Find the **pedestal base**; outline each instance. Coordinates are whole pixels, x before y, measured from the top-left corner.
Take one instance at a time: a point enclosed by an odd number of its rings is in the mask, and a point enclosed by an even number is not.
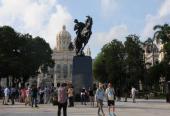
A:
[[[74,91],[75,95],[79,95],[80,97],[80,93],[82,88],[86,88],[86,90],[88,90],[90,86],[91,88],[93,83],[92,74],[92,60],[90,56],[74,56],[73,61],[73,66],[72,79],[72,83],[74,87]]]

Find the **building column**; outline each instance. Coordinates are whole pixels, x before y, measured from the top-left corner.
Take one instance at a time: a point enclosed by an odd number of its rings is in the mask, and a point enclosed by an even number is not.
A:
[[[143,81],[139,80],[139,90],[143,90],[142,83],[142,82]]]
[[[0,84],[2,87],[6,87],[7,85],[7,78],[1,78],[1,84]]]
[[[71,76],[70,73],[70,64],[68,62],[67,67],[67,77],[69,81],[71,77],[69,76]]]
[[[54,73],[54,87],[57,87],[57,75],[58,74]]]
[[[64,78],[63,75],[63,63],[61,63],[60,66],[61,67],[60,74],[60,78],[63,79]]]
[[[42,77],[38,76],[37,79],[37,87],[40,87],[40,83],[41,79],[40,78]]]

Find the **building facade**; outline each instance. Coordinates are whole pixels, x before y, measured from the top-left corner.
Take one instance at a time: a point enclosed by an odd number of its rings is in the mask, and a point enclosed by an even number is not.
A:
[[[148,68],[154,64],[159,61],[159,50],[157,46],[155,45],[157,44],[152,44],[154,45],[146,45],[144,48],[145,52],[144,57],[145,55],[145,62]]]
[[[145,63],[147,67],[148,68],[152,66],[154,66],[152,65],[158,62],[161,62],[162,61],[164,57],[163,48],[163,44],[154,42],[152,43],[154,44],[146,45],[144,47],[145,55],[144,53],[145,59]]]
[[[53,71],[50,71],[54,73],[52,74],[54,79],[54,85],[55,87],[57,83],[66,82],[71,82],[72,78],[72,69],[73,57],[75,56],[75,52],[74,50],[70,50],[69,47],[69,46],[71,42],[71,36],[69,32],[67,31],[65,26],[63,26],[62,31],[61,30],[58,34],[57,32],[56,39],[56,46],[53,51],[52,58],[54,60],[55,64]]]
[[[73,58],[76,54],[75,50],[74,49],[70,49],[71,37],[70,33],[66,30],[66,26],[63,26],[61,31],[60,32],[56,34],[56,45],[54,49],[53,50],[52,59],[54,60],[55,64],[53,68],[49,68],[48,70],[48,74],[46,74],[40,73],[37,80],[38,86],[41,86],[43,83],[43,87],[45,85],[50,85],[50,83],[54,83],[55,88],[57,85],[57,83],[64,83],[62,82],[71,83],[72,81],[72,72],[73,62]],[[91,56],[91,52],[89,46],[85,51],[85,55],[87,56]],[[51,80],[52,78],[53,82]],[[41,72],[40,70],[39,72]]]

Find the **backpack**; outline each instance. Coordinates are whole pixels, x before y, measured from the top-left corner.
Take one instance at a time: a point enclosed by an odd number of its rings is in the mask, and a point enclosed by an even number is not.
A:
[[[114,100],[115,99],[114,95],[115,96],[114,90],[110,88],[108,88],[107,91],[107,96],[109,100],[113,99]]]

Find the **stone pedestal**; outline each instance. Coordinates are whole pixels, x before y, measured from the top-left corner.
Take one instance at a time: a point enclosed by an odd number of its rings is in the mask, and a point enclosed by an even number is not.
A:
[[[72,83],[74,87],[75,96],[76,95],[80,95],[80,93],[81,89],[85,87],[86,89],[87,90],[90,86],[91,88],[93,83],[92,74],[92,58],[89,56],[74,56],[73,60],[73,64],[72,79]]]

